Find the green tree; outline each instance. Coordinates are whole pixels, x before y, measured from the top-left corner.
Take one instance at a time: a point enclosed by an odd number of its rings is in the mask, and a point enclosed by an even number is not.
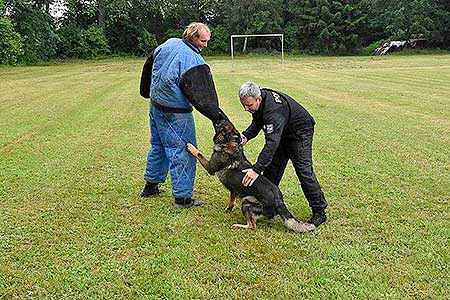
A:
[[[283,0],[249,0],[245,1],[231,0],[226,0],[224,3],[225,17],[223,26],[228,34],[256,34],[279,33],[283,32],[283,9]],[[235,47],[245,49],[246,47],[269,48],[280,48],[280,44],[279,40],[272,38],[263,39],[265,38],[255,39],[248,39],[248,44],[245,44],[245,40],[240,39],[235,41]]]
[[[9,9],[11,17],[15,24],[15,30],[22,36],[24,53],[21,59],[25,62],[34,62],[42,60],[48,60],[55,57],[58,38],[52,18],[45,12],[44,7],[33,1],[18,0],[9,2]]]
[[[358,1],[302,0],[286,0],[284,4],[285,6],[285,25],[287,36],[286,43],[288,49],[293,50],[298,48],[313,53],[336,54],[342,54],[355,52],[361,43],[360,30],[363,27],[366,16],[359,8]]]
[[[22,40],[20,35],[14,29],[13,23],[9,17],[3,16],[4,9],[5,9],[4,1],[0,0],[0,10],[2,14],[0,17],[0,64],[15,64],[23,53],[22,48]]]
[[[211,39],[209,43],[208,42],[208,47],[203,50],[202,51],[204,55],[221,54],[223,54],[229,52],[229,35],[226,31],[224,26],[220,25],[214,27],[210,27],[211,33]]]
[[[378,33],[375,38],[382,39],[389,39],[393,40],[400,39],[408,39],[418,37],[429,39],[433,43],[437,45],[449,45],[450,41],[450,5],[448,1],[438,0],[412,0],[408,1],[402,0],[374,0],[372,1],[364,0],[363,4],[369,15],[369,29],[373,32]]]
[[[151,33],[146,30],[143,30],[138,38],[138,47],[140,51],[139,55],[140,54],[144,54],[143,55],[147,54],[158,46],[158,43],[154,34]]]

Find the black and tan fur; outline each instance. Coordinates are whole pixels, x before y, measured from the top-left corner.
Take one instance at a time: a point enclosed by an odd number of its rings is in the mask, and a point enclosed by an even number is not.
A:
[[[231,122],[227,120],[223,120],[215,125],[216,133],[214,137],[214,150],[210,160],[206,159],[192,144],[187,144],[187,149],[202,165],[211,175],[215,174],[226,188],[230,191],[230,195],[227,210],[232,210],[235,204],[236,198],[242,198],[242,212],[247,221],[247,224],[234,224],[233,227],[240,228],[256,228],[256,219],[261,216],[272,218],[276,215],[280,216],[287,227],[293,231],[301,233],[316,229],[314,225],[297,220],[291,213],[285,205],[282,194],[277,186],[263,176],[258,177],[252,186],[244,187],[242,181],[245,174],[241,171],[253,167],[246,158],[243,152],[243,147],[240,142],[240,134]]]

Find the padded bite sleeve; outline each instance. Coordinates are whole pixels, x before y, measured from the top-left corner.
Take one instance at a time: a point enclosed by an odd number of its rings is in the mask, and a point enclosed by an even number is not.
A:
[[[219,106],[218,98],[210,69],[208,65],[204,64],[192,68],[185,72],[182,77],[180,83],[180,88],[190,103],[203,115],[209,119],[216,125],[222,119],[228,119]]]
[[[145,98],[150,98],[150,89],[152,73],[153,61],[154,60],[153,56],[154,52],[152,51],[147,58],[147,59],[143,67],[140,82],[140,95]]]

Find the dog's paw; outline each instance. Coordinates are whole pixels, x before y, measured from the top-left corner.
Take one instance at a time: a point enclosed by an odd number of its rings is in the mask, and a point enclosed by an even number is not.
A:
[[[234,207],[235,206],[230,206],[232,207],[227,206],[225,209],[226,212],[232,212]]]
[[[253,229],[257,227],[255,226],[250,225],[252,224],[233,224],[232,227],[232,229]]]
[[[198,149],[193,145],[191,143],[187,143],[186,146],[187,151],[194,156],[197,157],[199,153]]]

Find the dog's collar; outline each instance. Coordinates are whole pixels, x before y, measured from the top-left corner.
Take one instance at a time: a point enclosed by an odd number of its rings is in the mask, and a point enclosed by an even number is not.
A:
[[[238,144],[241,144],[242,143],[242,139],[241,136],[237,136],[239,137],[232,137],[228,139],[228,142],[234,142]]]

